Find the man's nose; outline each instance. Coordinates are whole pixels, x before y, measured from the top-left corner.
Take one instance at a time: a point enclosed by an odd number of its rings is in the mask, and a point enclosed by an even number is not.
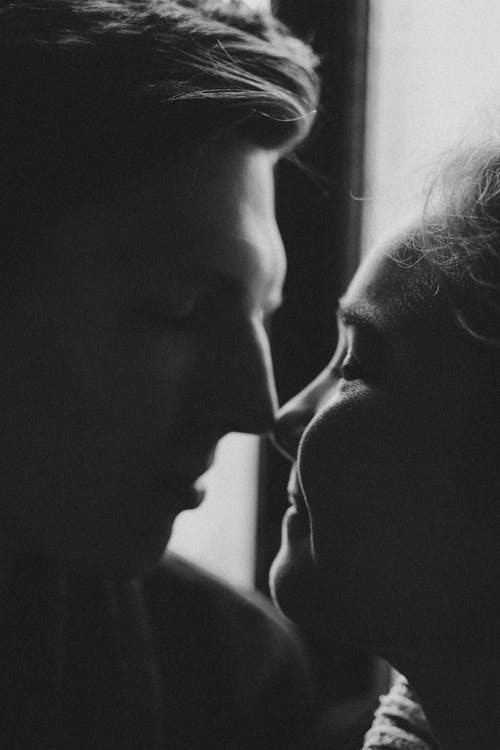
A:
[[[253,327],[250,336],[244,336],[236,343],[231,364],[227,370],[226,407],[229,411],[228,416],[228,431],[258,434],[269,432],[275,423],[278,402],[274,374],[268,338],[263,325],[258,322]]]
[[[329,372],[325,370],[302,391],[285,404],[278,412],[272,437],[277,448],[293,463],[296,459],[300,440],[305,429],[314,416],[320,403],[331,390],[332,384]]]

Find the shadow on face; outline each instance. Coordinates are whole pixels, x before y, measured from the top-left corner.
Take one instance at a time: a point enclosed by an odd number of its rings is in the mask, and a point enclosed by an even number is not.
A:
[[[285,264],[283,248],[274,214],[273,168],[278,154],[242,142],[215,142],[168,165],[161,165],[122,187],[108,203],[86,205],[67,214],[44,239],[46,251],[31,280],[2,323],[2,385],[6,406],[2,428],[3,528],[8,530],[8,547],[40,552],[83,569],[110,575],[128,575],[152,564],[162,554],[177,513],[197,506],[204,495],[199,478],[211,465],[218,440],[229,431],[260,433],[269,430],[274,420],[276,398],[264,317],[279,304]]]
[[[447,298],[432,273],[421,264],[403,265],[395,260],[402,246],[396,243],[371,253],[361,266],[340,303],[338,316],[339,342],[331,363],[310,386],[280,410],[275,438],[294,461],[298,457],[300,484],[292,482],[291,506],[284,519],[282,547],[273,567],[274,594],[287,615],[336,637],[386,656],[392,650],[431,649],[444,642],[452,622],[457,641],[464,643],[492,624],[500,570],[498,535],[500,522],[497,427],[500,410],[497,390],[498,360],[457,326]],[[482,612],[479,632],[476,612]]]

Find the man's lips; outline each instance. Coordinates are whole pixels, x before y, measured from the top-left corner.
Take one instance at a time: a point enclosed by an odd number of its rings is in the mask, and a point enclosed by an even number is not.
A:
[[[205,472],[200,472],[199,476],[186,475],[175,472],[155,475],[155,480],[165,489],[165,502],[173,511],[177,513],[185,510],[197,508],[203,501],[205,494],[205,490],[201,476]]]
[[[158,471],[154,475],[154,479],[165,487],[169,492],[173,502],[178,496],[181,510],[198,507],[204,498],[205,493],[203,477],[213,465],[215,459],[216,447],[201,451],[190,451],[186,448],[187,459],[177,461],[173,455],[167,465],[160,466]]]

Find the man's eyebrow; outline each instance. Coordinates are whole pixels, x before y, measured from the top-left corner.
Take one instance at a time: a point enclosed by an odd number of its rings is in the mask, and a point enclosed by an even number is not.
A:
[[[177,274],[177,279],[182,282],[186,283],[210,284],[230,293],[237,293],[243,291],[243,284],[239,279],[223,271],[201,266],[203,267],[189,268],[180,269]]]
[[[189,268],[181,271],[178,277],[181,282],[190,283],[195,283],[212,286],[228,297],[233,299],[246,295],[246,290],[243,280],[221,270],[201,266],[197,268]],[[277,287],[271,280],[268,285],[270,288],[270,293],[266,299],[263,309],[266,314],[274,313],[283,303],[283,299],[281,291],[277,291]]]

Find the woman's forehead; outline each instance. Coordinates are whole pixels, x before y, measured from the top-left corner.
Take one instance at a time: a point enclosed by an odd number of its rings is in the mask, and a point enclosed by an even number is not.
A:
[[[439,283],[425,259],[414,249],[413,235],[409,234],[389,241],[373,249],[365,258],[355,275],[343,299],[344,304],[353,307],[370,307],[377,311],[378,317],[383,318],[384,327],[390,328],[399,327],[405,323],[426,317],[436,309],[440,301]]]

